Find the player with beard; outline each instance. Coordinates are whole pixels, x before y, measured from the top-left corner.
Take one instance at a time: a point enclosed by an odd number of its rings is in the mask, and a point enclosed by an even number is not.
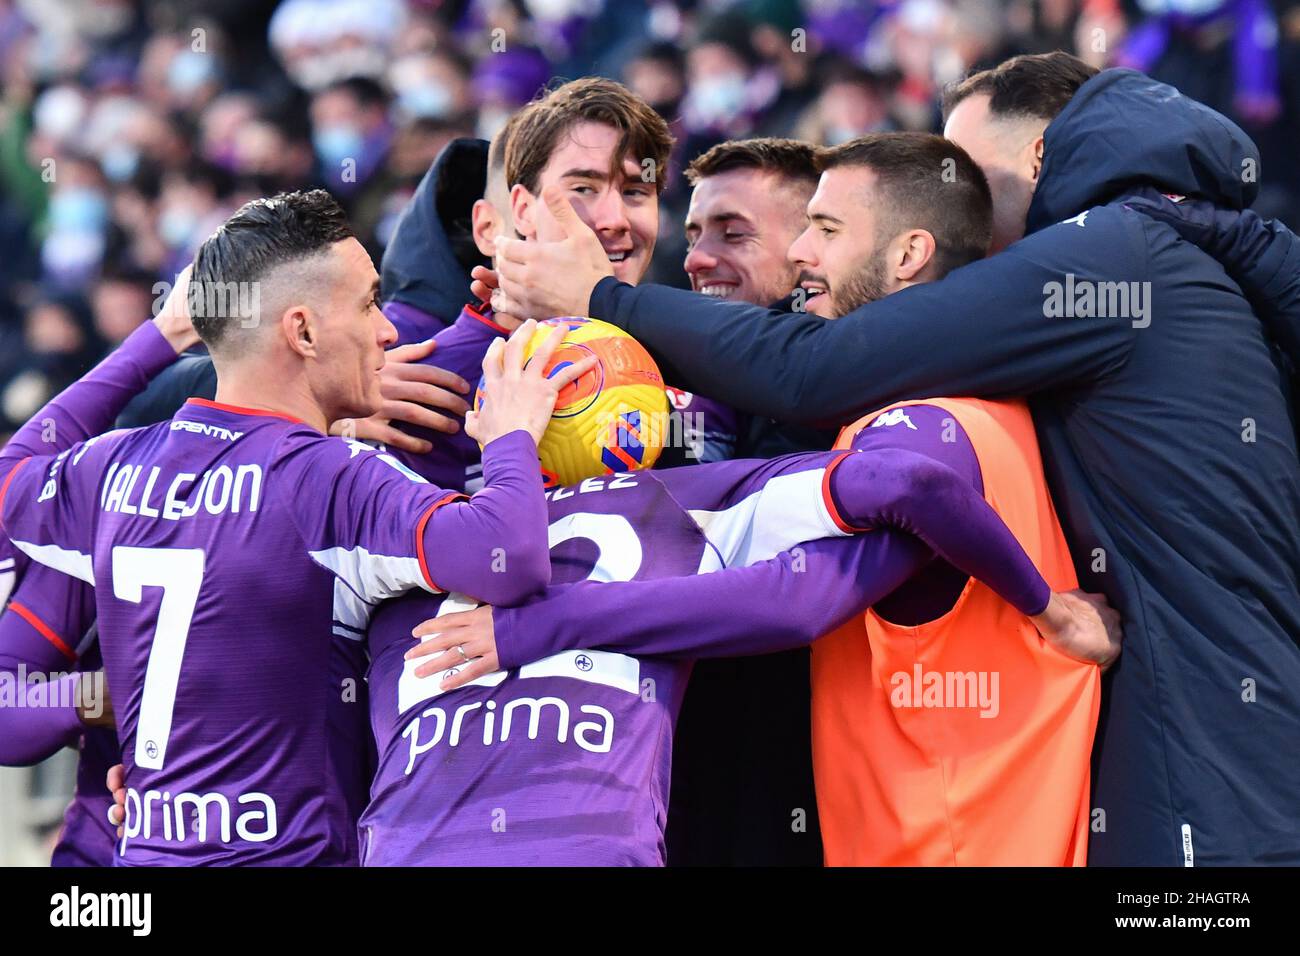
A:
[[[658,839],[666,770],[659,755],[671,748],[673,721],[691,658],[767,651],[810,641],[821,627],[852,615],[853,604],[875,603],[866,620],[828,638],[831,654],[862,654],[814,685],[819,796],[828,862],[1081,864],[1087,831],[1088,759],[1100,696],[1099,673],[1043,644],[1029,609],[970,576],[976,565],[1003,573],[1017,565],[1003,555],[961,564],[920,525],[948,508],[953,492],[896,469],[895,453],[942,465],[974,499],[999,511],[1055,589],[1076,583],[1023,406],[936,399],[871,415],[844,432],[845,467],[867,466],[875,477],[857,489],[831,458],[795,455],[763,463],[739,461],[597,480],[548,494],[557,587],[535,605],[459,612],[449,600],[414,633],[434,636],[399,662],[402,629],[438,603],[418,596],[388,604],[370,628],[372,723],[382,757],[361,837],[370,863],[655,863],[663,859]],[[925,281],[982,254],[989,242],[992,203],[982,173],[957,147],[935,136],[901,134],[858,141],[829,153],[807,231],[791,251],[791,262],[825,274],[812,303],[827,310],[873,284],[886,291]],[[905,485],[916,510],[892,508],[830,519],[842,529],[883,524],[918,532],[942,557],[902,569],[857,551],[813,542],[816,509],[798,490],[819,483],[833,514],[851,497]],[[980,697],[931,700],[935,675],[999,674],[1005,691],[981,685]],[[854,273],[874,258],[884,263],[884,279],[855,284]],[[565,235],[580,222],[552,208]],[[842,237],[855,235],[871,243],[865,255]],[[967,519],[944,515],[943,528],[964,527]]]
[[[945,132],[986,171],[995,203],[994,255],[826,322],[654,286],[628,287],[613,280],[591,237],[512,253],[523,267],[501,283],[513,307],[537,316],[580,312],[633,333],[683,385],[710,390],[736,407],[793,422],[842,424],[891,401],[941,394],[1028,398],[1078,575],[1126,611],[1143,654],[1132,654],[1113,674],[1098,738],[1095,806],[1106,808],[1107,825],[1090,835],[1091,860],[1104,865],[1217,865],[1300,860],[1300,838],[1290,810],[1300,804],[1300,764],[1275,761],[1300,735],[1300,580],[1300,538],[1278,531],[1300,526],[1300,468],[1274,305],[1251,302],[1259,290],[1289,299],[1284,256],[1252,254],[1240,260],[1254,276],[1242,286],[1206,251],[1134,201],[1152,194],[1199,198],[1222,210],[1246,210],[1260,195],[1259,151],[1246,133],[1216,111],[1130,69],[1097,70],[1064,52],[1018,56],[969,77],[944,94]],[[1281,689],[1268,709],[1241,706],[1241,674]]]
[[[953,187],[948,193],[958,193],[957,175],[984,180],[960,148],[925,134],[881,133],[821,151],[817,161],[823,176],[807,207],[808,224],[789,247],[787,256],[799,271],[798,285],[807,293],[806,311],[832,320],[907,287],[936,280],[958,266],[984,257],[989,247],[987,217],[973,212],[969,203],[944,203],[927,178],[933,169],[923,165],[909,175],[905,167],[908,162],[939,164],[937,177],[952,169]],[[913,182],[931,187],[922,198],[907,196],[904,189]]]
[[[813,750],[823,839],[827,863],[913,864],[1082,863],[1086,858],[1089,758],[1101,695],[1098,673],[1053,667],[1029,621],[949,562],[935,560],[855,622],[813,645]],[[788,251],[801,270],[809,311],[831,320],[900,290],[934,281],[987,254],[992,234],[992,199],[984,174],[960,147],[935,135],[891,132],[868,136],[820,153],[821,180],[808,208],[809,225]],[[879,408],[845,428],[836,447],[859,447],[865,437],[927,442],[946,449],[1048,574],[1073,587],[1075,575],[1046,486],[1032,422],[1024,403],[939,398]],[[999,674],[1017,689],[991,720],[968,709],[924,706],[910,694],[893,695],[895,677],[916,684],[933,672]],[[500,298],[511,301],[538,261],[517,243],[502,248]],[[594,246],[576,229],[565,239],[594,263]]]
[[[813,645],[814,757],[828,863],[861,865],[992,865],[1022,861],[1053,846],[1048,862],[1082,865],[1086,861],[1089,761],[1100,698],[1099,680],[1078,684],[1075,674],[1053,674],[1037,661],[1023,629],[1006,620],[1005,605],[970,592],[968,576],[938,561],[865,614]],[[928,134],[888,133],[869,136],[820,153],[821,182],[808,207],[809,226],[788,251],[800,269],[809,311],[832,320],[902,289],[940,278],[956,267],[983,257],[991,241],[991,200],[983,174],[958,145]],[[1020,535],[1047,535],[1056,567],[1073,580],[1072,566],[1045,485],[1032,421],[1025,403],[946,398],[899,403],[871,412],[846,428],[836,447],[849,447],[852,435],[869,427],[933,430],[972,449],[985,496]],[[901,707],[887,680],[898,674],[973,668],[1019,681],[1022,693],[1039,694],[1047,706],[1026,707],[1024,699],[1000,721],[970,720],[962,711]],[[985,215],[974,215],[957,197],[976,186]],[[1068,828],[1049,807],[1072,806]],[[941,615],[920,602],[941,595]]]

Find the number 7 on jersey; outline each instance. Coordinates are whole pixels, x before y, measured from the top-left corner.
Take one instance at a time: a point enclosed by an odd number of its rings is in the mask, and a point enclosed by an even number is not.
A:
[[[135,766],[159,771],[163,768],[172,725],[174,706],[181,666],[194,610],[197,602],[205,566],[205,555],[202,549],[145,548],[118,546],[112,549],[112,578],[115,598],[132,603],[141,603],[144,587],[159,587],[163,589],[156,627],[149,655],[136,730]]]

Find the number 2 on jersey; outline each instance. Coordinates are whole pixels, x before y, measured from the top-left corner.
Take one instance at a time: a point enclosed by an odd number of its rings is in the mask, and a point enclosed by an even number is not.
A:
[[[147,548],[119,546],[112,548],[112,579],[115,598],[132,603],[141,603],[144,587],[159,587],[163,589],[156,627],[150,649],[137,725],[134,761],[136,766],[154,770],[163,768],[171,732],[175,700],[183,657],[205,567],[205,555],[202,549]]]

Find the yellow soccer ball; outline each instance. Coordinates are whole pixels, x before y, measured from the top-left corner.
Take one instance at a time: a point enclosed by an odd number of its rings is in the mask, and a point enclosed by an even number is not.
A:
[[[569,329],[544,370],[548,376],[588,355],[596,355],[598,365],[562,389],[549,425],[539,445],[539,457],[547,489],[574,484],[591,477],[652,467],[661,453],[667,426],[668,404],[663,378],[650,354],[628,333],[606,322],[588,318],[568,317],[541,321],[525,351],[529,359],[559,324]],[[475,393],[475,408],[481,408],[486,396],[482,379]]]

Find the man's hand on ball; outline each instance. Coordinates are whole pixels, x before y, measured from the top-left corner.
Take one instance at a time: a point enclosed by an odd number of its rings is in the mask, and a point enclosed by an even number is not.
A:
[[[430,658],[415,669],[416,677],[427,677],[444,671],[449,672],[439,684],[442,691],[454,689],[500,668],[493,625],[492,608],[486,605],[467,611],[449,614],[426,620],[412,630],[412,637],[426,639],[406,652],[405,659]]]
[[[331,424],[330,435],[377,442],[415,454],[426,454],[433,448],[430,442],[410,435],[393,426],[395,422],[401,422],[452,435],[461,428],[455,416],[463,416],[469,407],[464,395],[469,392],[470,385],[459,375],[421,362],[434,350],[436,343],[432,339],[388,350],[380,377],[383,403],[379,412],[369,418],[340,420]],[[442,409],[450,414],[440,414],[434,408]]]
[[[614,274],[612,265],[598,237],[579,217],[558,186],[552,185],[543,190],[542,197],[565,237],[557,242],[526,241],[504,237],[496,239],[496,290],[491,290],[485,278],[480,276],[476,293],[489,292],[494,310],[528,318],[544,318],[588,315],[591,291],[601,279]]]
[[[560,392],[565,387],[596,366],[597,358],[589,355],[546,378],[544,369],[567,333],[563,325],[556,326],[529,359],[526,350],[538,323],[531,321],[524,322],[507,340],[496,339],[483,359],[484,397],[481,408],[466,415],[466,432],[482,445],[518,429],[528,430],[535,443],[539,443],[548,425]]]

